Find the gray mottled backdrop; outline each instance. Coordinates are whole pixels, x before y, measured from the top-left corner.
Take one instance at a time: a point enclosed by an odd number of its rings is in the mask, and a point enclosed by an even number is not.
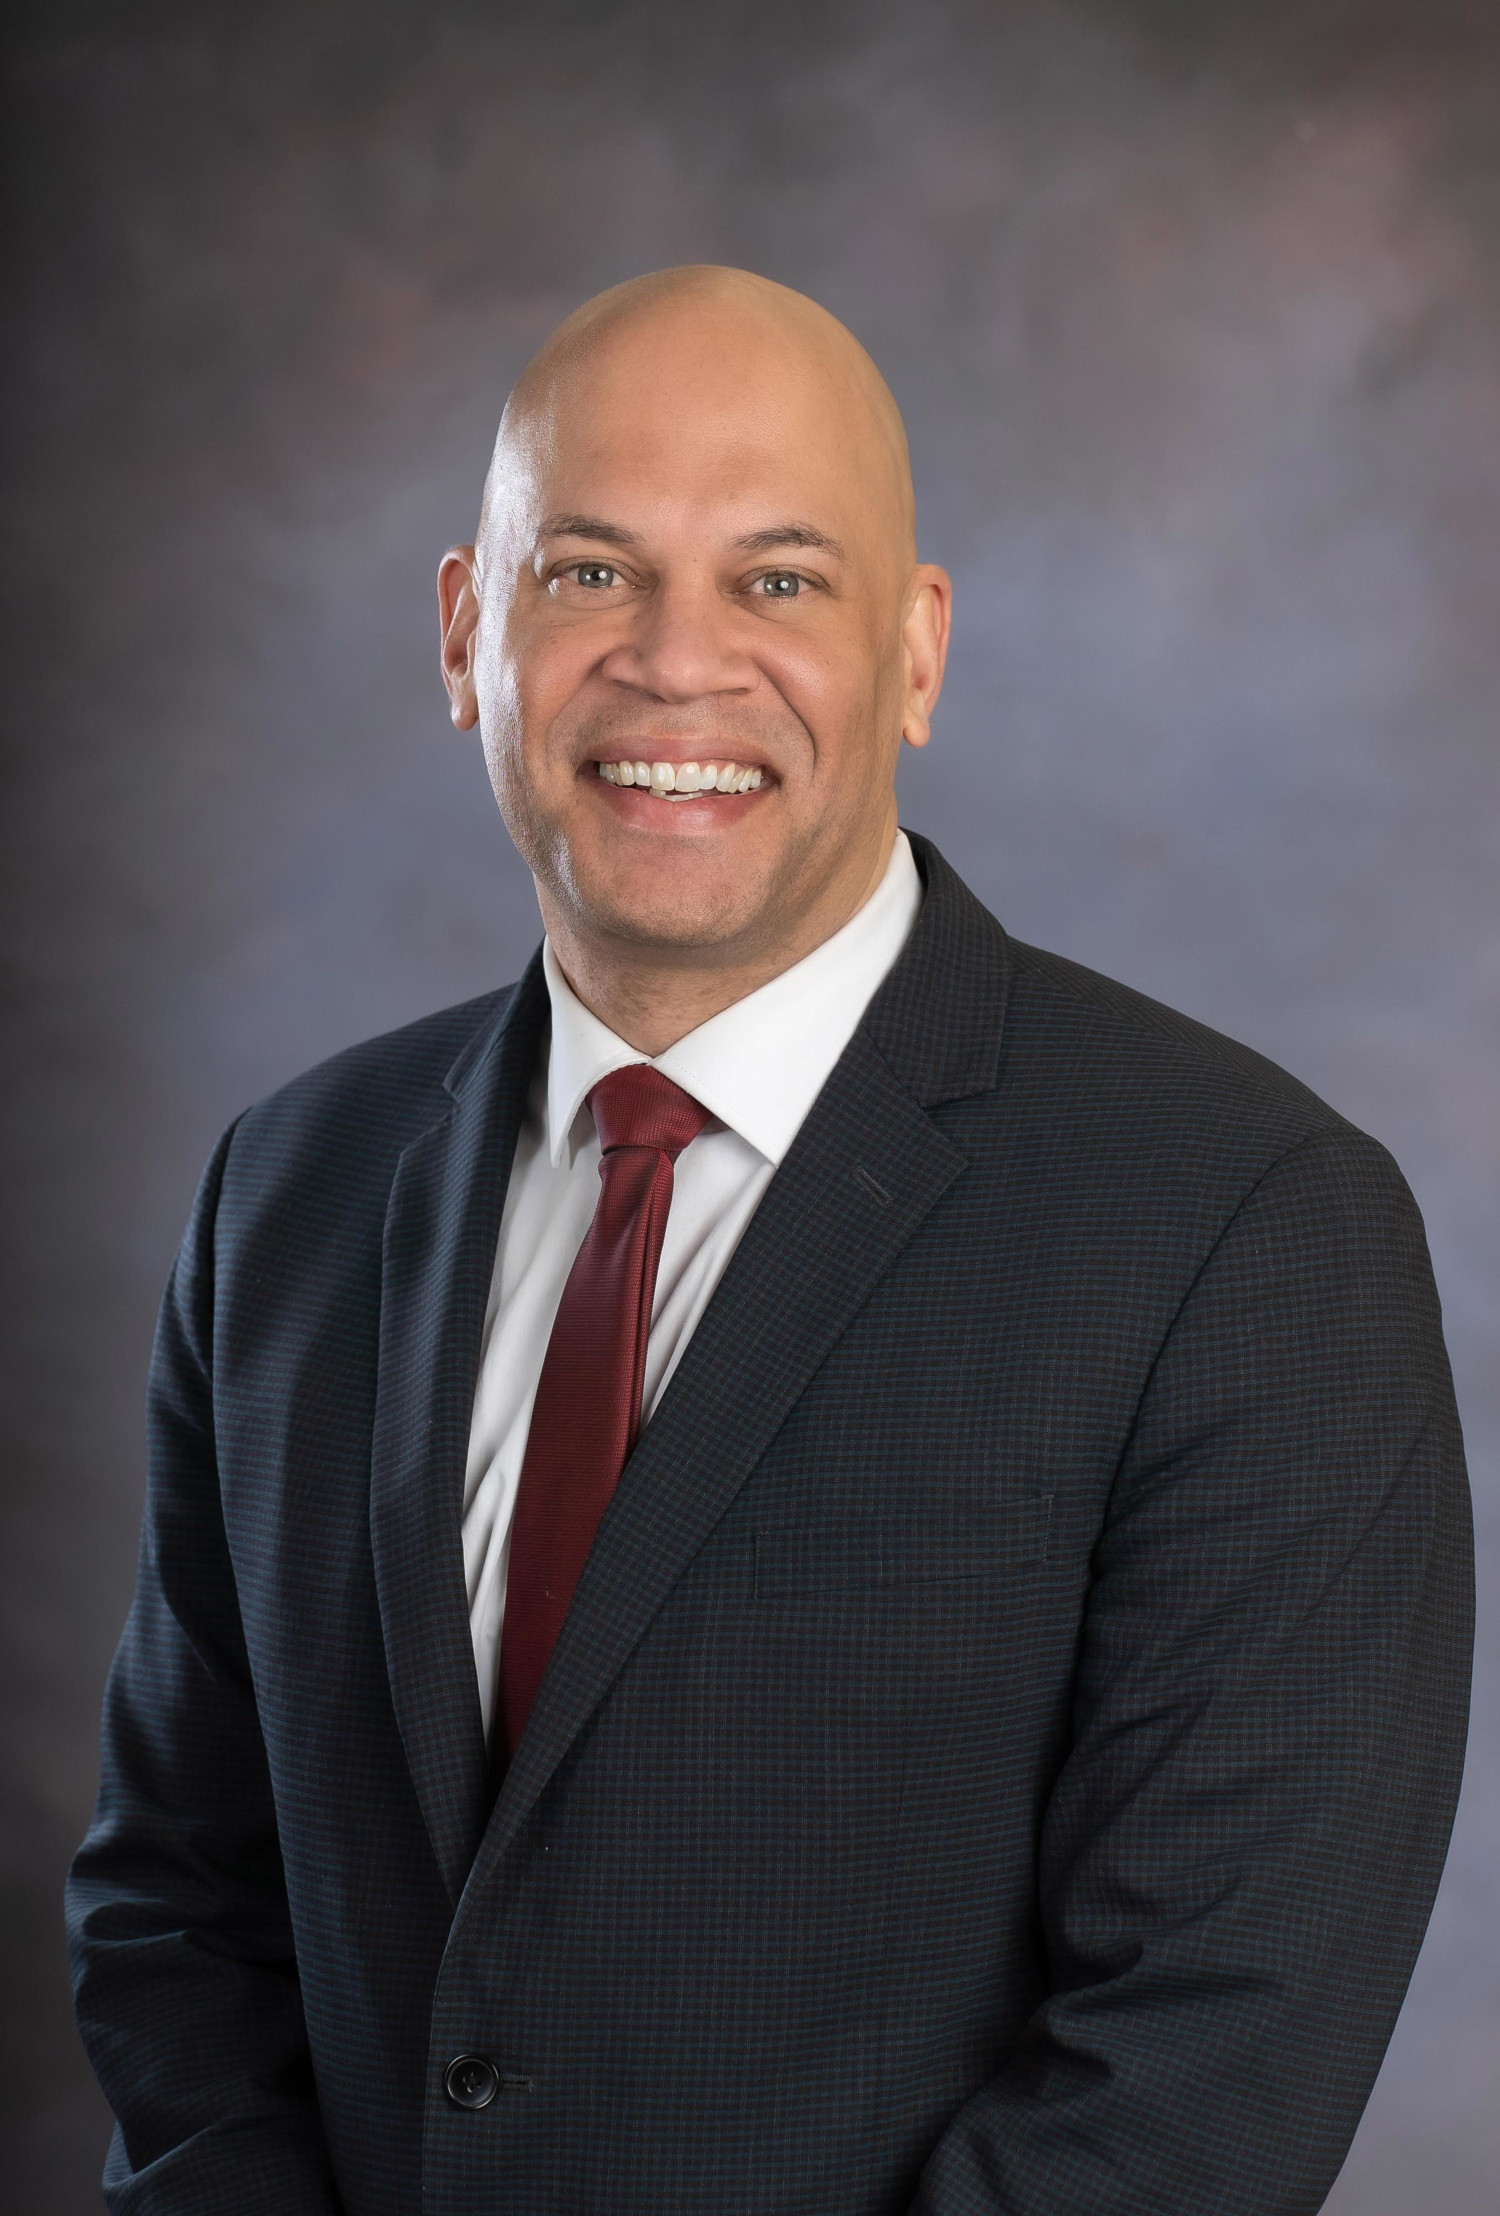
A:
[[[530,889],[495,819],[475,747],[448,728],[434,665],[433,566],[445,542],[468,534],[499,401],[530,349],[577,299],[638,269],[698,258],[742,262],[810,291],[851,323],[887,371],[912,425],[924,548],[956,573],[957,646],[935,747],[904,771],[904,805],[1011,927],[1170,1000],[1279,1058],[1395,1149],[1427,1211],[1472,1451],[1489,1594],[1497,1576],[1500,1067],[1500,18],[1493,6],[1263,0],[615,5],[53,5],[9,49],[13,350],[8,374],[7,974],[15,1058],[7,1094],[9,1439],[3,1464],[8,2024],[3,2069],[17,2208],[58,2216],[93,2208],[105,2119],[69,2025],[57,1892],[94,1788],[96,1702],[129,1593],[142,1474],[138,1406],[154,1306],[203,1155],[240,1105],[333,1048],[513,975],[537,931]],[[1466,1798],[1442,1899],[1388,2063],[1332,2207],[1341,2216],[1482,2216],[1500,2203],[1500,1784],[1491,1614]]]

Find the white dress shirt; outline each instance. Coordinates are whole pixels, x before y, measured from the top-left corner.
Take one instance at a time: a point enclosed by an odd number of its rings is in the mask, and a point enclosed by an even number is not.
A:
[[[686,1035],[652,1062],[716,1118],[679,1156],[655,1291],[644,1378],[643,1421],[649,1419],[766,1187],[908,936],[921,906],[922,887],[908,841],[900,832],[878,888],[849,922],[801,961]],[[529,1097],[504,1206],[471,1425],[462,1533],[472,1638],[486,1734],[489,1728],[503,1615],[511,1527],[525,1444],[542,1363],[566,1279],[593,1217],[599,1193],[599,1142],[585,1096],[604,1075],[649,1060],[608,1029],[574,995],[548,943],[543,950],[552,1026]]]

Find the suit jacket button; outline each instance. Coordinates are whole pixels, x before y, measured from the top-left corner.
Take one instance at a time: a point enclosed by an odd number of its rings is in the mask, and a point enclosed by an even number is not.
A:
[[[449,2102],[464,2110],[479,2110],[488,2106],[496,2097],[500,2081],[496,2066],[486,2057],[476,2054],[463,2054],[451,2061],[445,2070],[444,2085]]]

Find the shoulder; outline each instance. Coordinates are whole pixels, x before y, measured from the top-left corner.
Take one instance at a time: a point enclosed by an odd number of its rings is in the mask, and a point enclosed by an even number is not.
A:
[[[509,985],[347,1048],[304,1072],[248,1108],[234,1126],[223,1163],[223,1200],[228,1204],[293,1183],[350,1191],[366,1183],[384,1188],[403,1149],[453,1105],[451,1088],[496,1035],[520,985]]]
[[[921,917],[905,954],[872,1011],[877,1041],[925,1105],[964,1125],[973,1140],[1032,1147],[1039,1160],[1126,1171],[1149,1157],[1165,1167],[1175,1149],[1221,1165],[1232,1180],[1300,1142],[1358,1134],[1304,1083],[1253,1049],[1084,965],[1012,938],[927,841],[912,837],[927,889]]]
[[[1004,1181],[1020,1179],[1049,1221],[1086,1217],[1105,1235],[1110,1225],[1125,1226],[1141,1252],[1182,1238],[1187,1253],[1201,1253],[1264,1180],[1298,1190],[1340,1186],[1352,1176],[1371,1203],[1406,1190],[1386,1150],[1359,1130],[1298,1078],[1256,1050],[1131,988],[1056,954],[1010,939],[1008,988],[994,1088],[948,1109],[944,1120],[953,1136]]]
[[[1076,1108],[1174,1123],[1216,1117],[1292,1144],[1317,1136],[1355,1135],[1353,1126],[1307,1085],[1260,1052],[1140,992],[1072,960],[1011,939],[1012,979],[1006,1017],[1005,1062],[1040,1090],[1066,1095]]]
[[[1223,1267],[1256,1282],[1287,1284],[1328,1269],[1335,1253],[1350,1270],[1375,1272],[1406,1301],[1427,1302],[1428,1266],[1420,1218],[1402,1175],[1386,1150],[1269,1057],[1147,996],[1063,957],[1008,940],[1008,987],[994,1084],[938,1111],[941,1128],[966,1157],[965,1201],[977,1232],[1002,1224],[1013,1252],[1033,1256],[1033,1267],[1070,1272],[1069,1289],[1056,1295],[1130,1307],[1164,1325],[1233,1226],[1241,1227]]]

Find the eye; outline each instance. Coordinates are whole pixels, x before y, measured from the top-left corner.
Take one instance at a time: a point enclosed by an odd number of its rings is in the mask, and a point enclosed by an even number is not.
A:
[[[616,581],[618,573],[612,566],[601,562],[590,562],[586,561],[574,565],[569,573],[580,586],[591,589],[607,589]]]
[[[772,572],[756,580],[757,588],[764,597],[787,600],[797,597],[802,589],[803,579],[795,573],[789,572]]]

